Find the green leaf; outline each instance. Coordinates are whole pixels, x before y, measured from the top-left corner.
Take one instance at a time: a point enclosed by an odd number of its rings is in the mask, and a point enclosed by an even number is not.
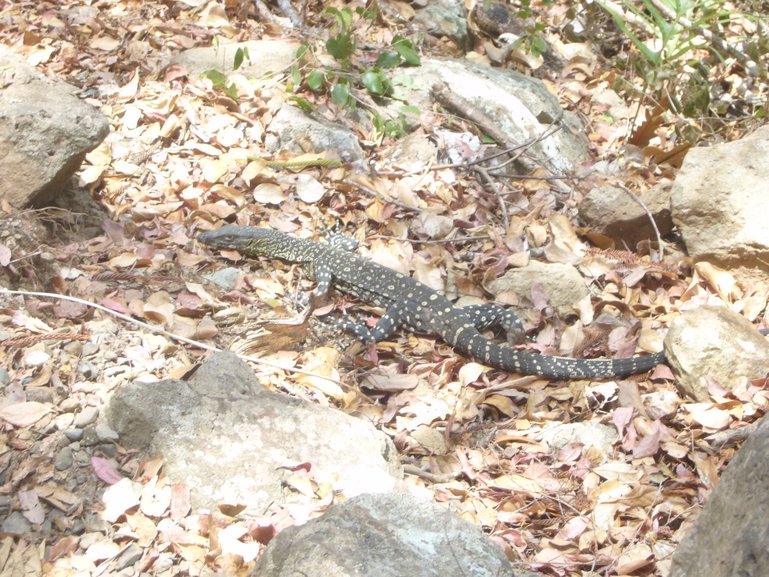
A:
[[[395,36],[393,40],[392,46],[404,60],[408,64],[415,66],[419,65],[421,61],[418,53],[410,40],[400,36]]]
[[[300,60],[306,55],[309,50],[309,46],[305,44],[301,44],[295,53],[295,58],[296,60]]]
[[[397,66],[401,63],[401,57],[397,52],[393,51],[383,51],[379,56],[376,62],[376,67],[387,68],[393,68]]]
[[[244,59],[248,59],[250,62],[250,58],[248,54],[248,49],[244,47],[239,47],[236,51],[234,59],[234,64],[233,69],[237,71],[243,63]]]
[[[320,92],[325,84],[325,76],[322,70],[316,69],[307,74],[306,81],[308,88],[315,92]]]
[[[404,114],[412,114],[417,115],[421,114],[421,110],[419,107],[412,105],[406,105],[401,107],[400,106],[399,112],[403,113]]]
[[[221,72],[217,70],[213,69],[209,69],[202,73],[203,76],[210,80],[215,88],[219,88],[223,87],[226,83],[227,77]]]
[[[361,81],[368,91],[373,94],[379,96],[385,96],[391,89],[390,81],[382,72],[374,69],[367,69],[361,76]]]
[[[291,67],[291,72],[292,82],[294,86],[298,86],[301,84],[302,76],[301,78],[301,73],[295,65]]]
[[[341,16],[343,24],[343,29],[348,32],[352,26],[353,11],[349,8],[346,7],[341,10]]]
[[[292,96],[287,99],[297,105],[301,109],[306,112],[313,112],[313,107],[311,103],[305,99],[301,97],[297,96]]]
[[[336,105],[340,107],[346,106],[350,100],[350,96],[348,87],[344,84],[338,83],[333,86],[330,93],[332,102]]]
[[[373,22],[376,21],[377,16],[377,12],[374,8],[368,9],[359,7],[354,10],[361,18],[369,20]]]
[[[326,48],[329,54],[337,60],[340,61],[348,61],[354,50],[355,46],[353,38],[349,35],[345,34],[340,34],[329,39],[326,43]]]
[[[547,45],[545,41],[542,37],[538,35],[531,36],[531,49],[532,53],[536,56],[543,54],[547,51]]]

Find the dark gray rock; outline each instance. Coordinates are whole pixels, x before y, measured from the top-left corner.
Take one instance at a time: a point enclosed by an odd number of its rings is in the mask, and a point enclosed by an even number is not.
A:
[[[315,479],[320,483],[329,483],[334,490],[349,497],[364,492],[390,491],[397,487],[402,472],[391,440],[368,423],[337,411],[264,389],[257,382],[250,368],[232,353],[218,353],[211,356],[187,382],[174,380],[146,383],[135,382],[121,388],[113,395],[105,412],[107,424],[119,434],[121,445],[142,450],[149,455],[163,455],[166,473],[173,479],[184,481],[190,489],[194,506],[211,508],[220,503],[239,503],[262,510],[274,502],[283,503],[290,495],[285,486],[293,465],[309,463]]]
[[[769,420],[763,418],[756,430],[743,445],[726,469],[689,534],[684,538],[673,557],[669,577],[765,577],[769,566],[769,478]]]
[[[79,167],[87,152],[94,149],[109,133],[109,125],[106,117],[95,108],[83,102],[73,94],[75,88],[63,83],[50,80],[7,48],[0,46],[0,198],[19,208],[50,201],[65,184]]]
[[[331,507],[324,515],[301,526],[285,529],[272,540],[252,572],[251,577],[286,577],[300,575],[319,577],[400,577],[411,575],[422,577],[458,577],[517,576],[501,548],[486,537],[479,528],[463,520],[445,508],[406,494],[365,494]]]

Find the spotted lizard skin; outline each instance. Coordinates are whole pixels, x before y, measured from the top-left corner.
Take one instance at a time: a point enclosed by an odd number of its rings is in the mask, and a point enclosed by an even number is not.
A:
[[[270,229],[227,225],[217,230],[203,233],[197,237],[199,241],[211,247],[236,250],[249,257],[267,257],[301,264],[305,270],[317,283],[312,299],[325,295],[331,287],[356,297],[363,303],[384,308],[386,312],[372,329],[345,320],[339,323],[367,343],[387,338],[399,328],[439,336],[461,354],[489,366],[514,373],[568,379],[617,377],[646,372],[665,361],[664,353],[621,359],[578,359],[537,354],[498,344],[485,338],[480,331],[494,327],[503,328],[512,343],[523,338],[523,326],[516,316],[499,305],[492,304],[456,307],[443,295],[410,277],[348,251],[355,246],[339,241],[323,243],[298,238]]]

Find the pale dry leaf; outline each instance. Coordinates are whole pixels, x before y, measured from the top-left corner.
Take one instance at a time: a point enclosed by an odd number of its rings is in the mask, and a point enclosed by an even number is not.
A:
[[[0,418],[17,427],[26,427],[34,424],[53,409],[51,404],[32,401],[11,404],[0,408]]]
[[[19,490],[17,494],[21,508],[22,515],[31,523],[36,524],[42,524],[45,519],[45,510],[42,505],[34,488],[27,490]]]
[[[131,100],[135,97],[138,91],[140,76],[138,68],[129,82],[121,87],[118,92],[118,98],[123,101]]]
[[[120,45],[120,40],[109,36],[98,36],[91,39],[89,43],[90,47],[99,50],[107,52],[114,50]]]
[[[135,506],[139,505],[139,494],[141,486],[127,478],[125,478],[106,488],[102,497],[102,500],[105,506],[102,516],[106,521],[113,523],[117,521],[119,517]]]
[[[172,490],[165,480],[159,480],[155,477],[143,487],[140,501],[140,508],[141,512],[150,517],[162,517],[170,505],[172,494]]]
[[[95,563],[116,557],[121,551],[121,546],[110,539],[104,538],[93,543],[86,549],[85,556]]]
[[[0,243],[0,266],[6,267],[10,263],[12,254],[10,249],[4,244]]]
[[[244,542],[240,540],[243,536],[247,534],[248,530],[240,524],[233,524],[219,531],[219,541],[223,555],[229,554],[240,556],[245,564],[254,560],[258,555],[262,547],[261,543],[255,542]]]
[[[461,367],[458,373],[459,380],[463,387],[476,382],[484,371],[489,370],[485,366],[475,362],[468,362]]]
[[[443,433],[430,426],[421,425],[411,432],[410,436],[433,455],[445,455],[448,451],[448,447]]]
[[[529,478],[519,474],[510,474],[506,475],[502,475],[493,479],[487,483],[494,488],[518,492],[523,492],[535,497],[544,496],[541,486],[535,481]]]
[[[361,382],[361,386],[373,390],[387,392],[394,392],[413,389],[419,384],[419,376],[408,373],[393,374],[387,373],[370,373],[363,378]]]
[[[262,204],[275,205],[279,204],[288,198],[284,191],[279,185],[272,183],[261,183],[254,188],[253,197],[255,201]]]
[[[739,287],[736,278],[728,271],[715,266],[705,261],[699,261],[694,267],[696,272],[718,295],[723,301],[731,303],[742,297],[742,291]]]
[[[202,158],[200,161],[200,166],[204,180],[210,183],[217,183],[228,171],[228,166],[226,162],[218,158]]]
[[[304,357],[304,370],[322,375],[329,378],[328,379],[318,376],[299,374],[296,376],[296,380],[305,385],[316,389],[324,394],[337,400],[341,400],[345,397],[345,393],[341,387],[335,381],[339,381],[339,376],[337,368],[340,355],[339,351],[330,347],[321,347],[307,352]]]
[[[184,483],[175,483],[171,488],[171,499],[170,510],[171,520],[178,521],[184,518],[189,512],[191,508],[191,498],[189,488]]]
[[[509,417],[515,416],[518,412],[518,408],[509,397],[502,395],[490,395],[483,400],[483,404],[490,405],[496,407],[500,412]]]
[[[690,415],[693,421],[703,426],[703,428],[711,430],[720,430],[728,427],[731,420],[730,411],[719,408],[711,403],[689,403],[682,406]]]
[[[446,289],[442,269],[434,264],[430,259],[426,258],[421,254],[415,254],[412,262],[414,269],[413,278],[418,281],[437,291],[442,292]]]
[[[137,262],[139,257],[135,254],[131,253],[123,253],[115,257],[114,257],[108,261],[109,266],[116,268],[126,268],[131,267]]]
[[[133,514],[127,514],[125,519],[135,534],[137,539],[137,544],[141,547],[149,547],[155,539],[158,533],[156,525],[151,519],[144,515],[140,510]]]
[[[319,201],[324,195],[326,191],[323,185],[314,177],[308,174],[300,174],[297,176],[296,187],[296,192],[299,199],[308,204],[313,204]]]

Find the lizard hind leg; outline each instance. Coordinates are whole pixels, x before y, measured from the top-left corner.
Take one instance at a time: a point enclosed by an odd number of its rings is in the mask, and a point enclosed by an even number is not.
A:
[[[347,318],[333,320],[335,325],[344,330],[355,334],[361,341],[368,342],[375,342],[384,340],[391,336],[402,324],[403,314],[397,305],[392,305],[377,322],[374,327],[370,329],[364,325],[355,322]]]
[[[519,344],[525,340],[525,329],[523,323],[519,317],[512,312],[497,304],[491,303],[479,304],[466,306],[461,308],[471,319],[476,329],[480,332],[487,329],[493,329],[500,328],[505,332],[508,344],[512,345]]]

